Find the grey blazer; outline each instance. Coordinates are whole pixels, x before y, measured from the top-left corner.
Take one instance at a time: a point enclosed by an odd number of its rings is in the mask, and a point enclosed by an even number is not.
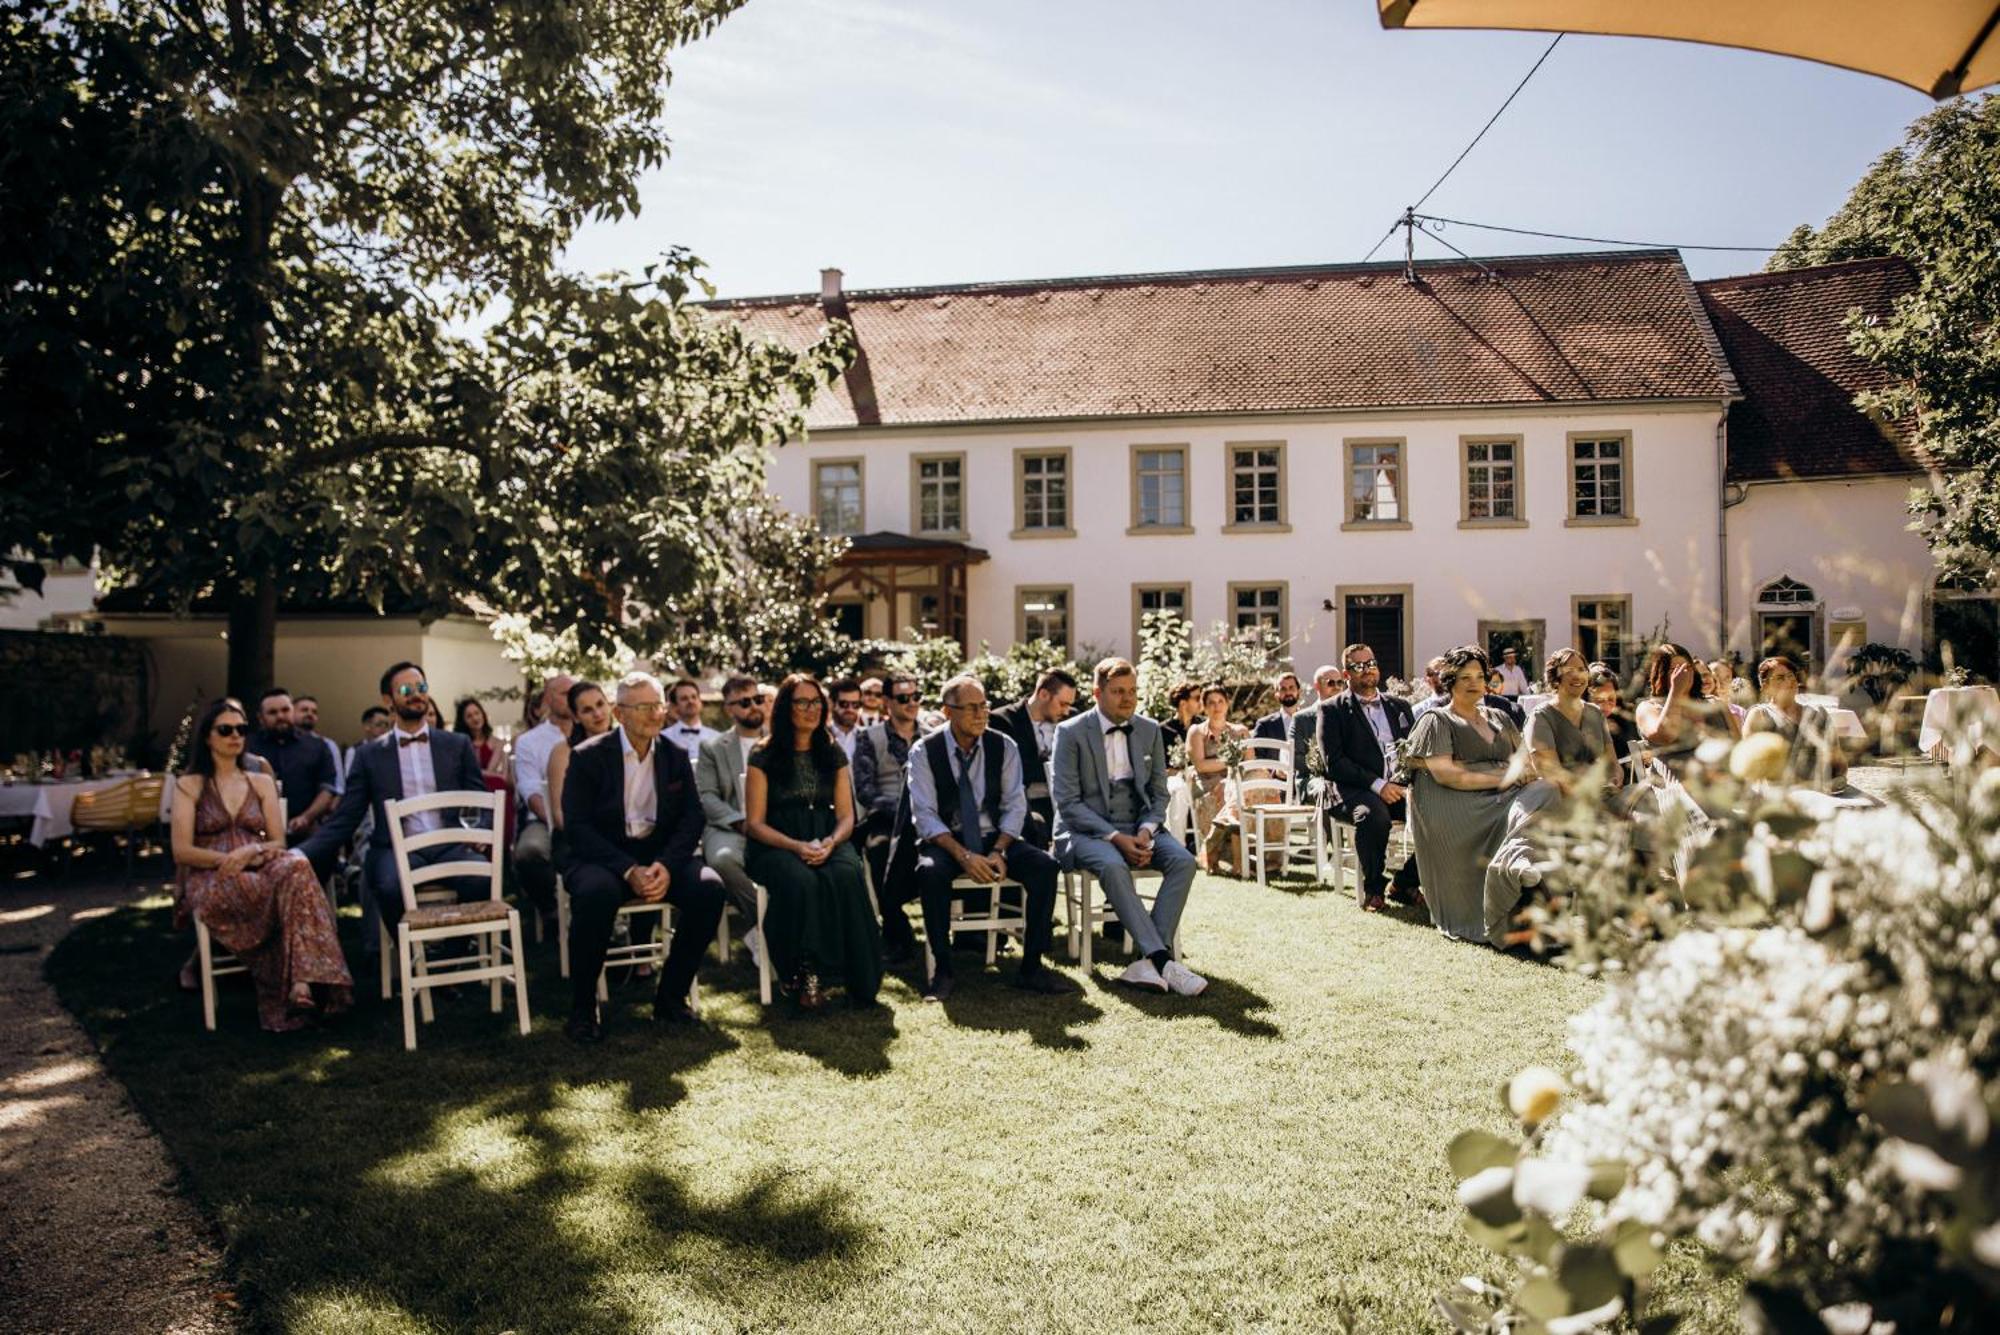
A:
[[[701,743],[695,775],[697,790],[707,827],[729,829],[745,819],[743,783],[743,772],[739,766],[742,754],[735,730],[731,730]]]
[[[1110,821],[1110,781],[1104,741],[1102,715],[1094,706],[1058,725],[1050,770],[1051,797],[1055,808],[1054,842],[1059,852],[1065,850],[1072,834],[1107,839],[1114,833],[1133,833],[1119,829]],[[1164,735],[1157,721],[1134,714],[1128,748],[1142,802],[1139,824],[1159,828],[1165,823],[1168,794],[1168,772]]]

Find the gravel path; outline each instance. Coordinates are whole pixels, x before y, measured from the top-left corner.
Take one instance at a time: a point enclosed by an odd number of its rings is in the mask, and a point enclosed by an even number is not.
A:
[[[176,1171],[163,1146],[119,1084],[107,1074],[88,1035],[62,1007],[42,974],[49,950],[75,923],[110,912],[144,892],[99,882],[56,883],[39,876],[0,886],[0,1106],[0,1331],[46,1335],[154,1332],[195,1335],[236,1330],[216,1237],[177,1186]]]

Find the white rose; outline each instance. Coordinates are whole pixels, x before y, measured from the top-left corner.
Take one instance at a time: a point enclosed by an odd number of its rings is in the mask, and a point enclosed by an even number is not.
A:
[[[1530,1066],[1514,1076],[1508,1086],[1508,1105],[1513,1114],[1526,1124],[1532,1126],[1544,1121],[1555,1112],[1566,1092],[1565,1083],[1559,1074],[1544,1066]]]

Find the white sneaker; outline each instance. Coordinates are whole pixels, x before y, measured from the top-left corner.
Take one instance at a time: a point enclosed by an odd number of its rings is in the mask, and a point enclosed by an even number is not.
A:
[[[742,939],[745,948],[751,957],[754,966],[761,972],[764,967],[765,953],[765,944],[760,929],[753,926],[744,931]]]
[[[1149,959],[1141,957],[1128,967],[1119,977],[1118,981],[1132,986],[1153,989],[1164,993],[1169,990],[1169,985],[1158,968]],[[1169,968],[1176,967],[1170,963]]]
[[[1159,973],[1164,985],[1180,995],[1190,997],[1198,995],[1208,986],[1208,980],[1195,973],[1177,960],[1170,960]]]

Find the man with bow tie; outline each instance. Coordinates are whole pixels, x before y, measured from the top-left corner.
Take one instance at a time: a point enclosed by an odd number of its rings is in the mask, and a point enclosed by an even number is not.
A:
[[[379,911],[383,925],[393,935],[405,909],[384,805],[390,801],[459,790],[487,798],[487,789],[471,739],[460,734],[428,727],[429,686],[421,665],[405,661],[390,667],[379,680],[382,696],[393,717],[393,727],[380,738],[358,744],[340,803],[299,848],[324,880],[366,814],[374,813],[373,829],[364,856],[364,882]],[[484,855],[457,843],[417,850],[409,856],[414,867]],[[462,900],[479,899],[490,893],[490,879],[474,875],[437,883],[453,889]],[[405,834],[418,834],[444,827],[447,813],[432,810],[405,818]]]
[[[1092,677],[1097,705],[1058,726],[1049,779],[1055,811],[1054,852],[1064,865],[1090,871],[1097,879],[1140,956],[1118,980],[1132,986],[1194,997],[1208,985],[1206,980],[1172,957],[1171,946],[1196,870],[1193,856],[1176,839],[1156,837],[1164,822],[1168,795],[1167,758],[1160,724],[1137,713],[1137,671],[1127,659],[1109,658],[1097,663]],[[1150,913],[1136,894],[1132,872],[1150,868],[1163,874]]]
[[[702,702],[700,687],[692,680],[682,679],[674,683],[669,693],[669,705],[672,718],[662,733],[663,738],[687,753],[691,768],[699,765],[700,749],[705,743],[721,735],[701,722]]]

